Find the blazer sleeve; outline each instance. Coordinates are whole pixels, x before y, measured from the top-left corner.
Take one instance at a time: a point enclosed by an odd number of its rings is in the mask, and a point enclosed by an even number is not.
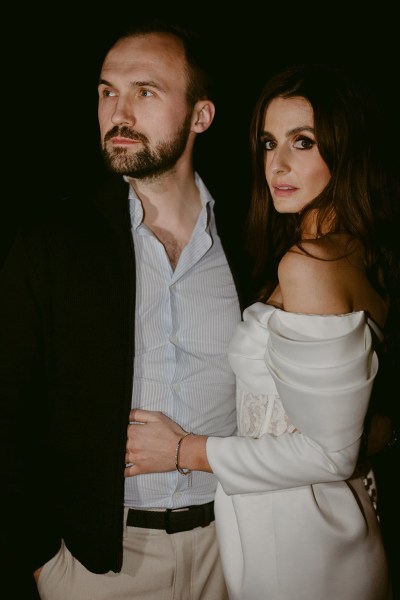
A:
[[[49,473],[47,466],[48,455],[45,451],[46,423],[48,416],[46,409],[48,382],[46,378],[46,358],[44,336],[46,318],[45,295],[42,290],[39,263],[35,259],[39,254],[34,240],[21,234],[17,237],[1,269],[0,278],[0,451],[3,511],[1,538],[7,546],[7,555],[15,548],[18,555],[15,559],[20,568],[21,577],[41,566],[56,553],[60,545],[60,539],[53,526]]]

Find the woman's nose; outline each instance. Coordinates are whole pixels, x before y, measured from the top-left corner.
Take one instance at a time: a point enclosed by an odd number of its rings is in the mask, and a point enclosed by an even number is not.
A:
[[[272,173],[275,174],[286,172],[290,169],[286,154],[284,149],[275,151],[272,159],[270,164]]]

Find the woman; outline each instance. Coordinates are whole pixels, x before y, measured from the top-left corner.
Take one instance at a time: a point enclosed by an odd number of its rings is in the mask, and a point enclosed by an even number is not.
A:
[[[387,364],[398,346],[398,297],[395,293],[399,280],[399,257],[394,235],[395,201],[389,171],[385,177],[376,150],[376,130],[368,125],[369,107],[364,105],[362,93],[337,68],[312,65],[290,68],[269,79],[255,107],[251,125],[251,147],[254,181],[248,229],[249,248],[255,259],[255,276],[261,290],[256,302],[245,310],[243,320],[231,342],[229,358],[237,380],[238,437],[219,438],[186,432],[162,413],[134,409],[128,431],[126,476],[177,468],[185,476],[192,470],[214,471],[219,481],[215,504],[216,526],[229,594],[233,600],[385,600],[391,597],[386,557],[374,503],[365,484],[365,472],[357,466],[365,422],[373,402],[371,396],[380,361]]]

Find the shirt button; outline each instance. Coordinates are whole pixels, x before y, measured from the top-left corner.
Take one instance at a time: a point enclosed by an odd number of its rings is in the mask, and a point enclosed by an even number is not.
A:
[[[180,384],[173,384],[172,387],[173,391],[179,393],[181,389],[181,388]]]
[[[169,341],[173,344],[176,344],[177,340],[177,337],[175,335],[171,335],[169,339],[171,340]]]

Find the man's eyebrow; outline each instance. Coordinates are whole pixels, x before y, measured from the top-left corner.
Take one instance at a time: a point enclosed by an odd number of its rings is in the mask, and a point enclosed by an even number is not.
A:
[[[158,83],[153,80],[145,80],[143,81],[135,81],[131,83],[132,86],[141,87],[153,87],[161,90],[162,89],[159,83]]]
[[[153,80],[147,80],[139,81],[141,80],[137,81],[132,81],[130,84],[131,87],[152,87],[162,91],[163,89],[158,83]],[[100,79],[98,83],[98,85],[104,85],[109,87],[113,87],[112,83],[104,79]]]

